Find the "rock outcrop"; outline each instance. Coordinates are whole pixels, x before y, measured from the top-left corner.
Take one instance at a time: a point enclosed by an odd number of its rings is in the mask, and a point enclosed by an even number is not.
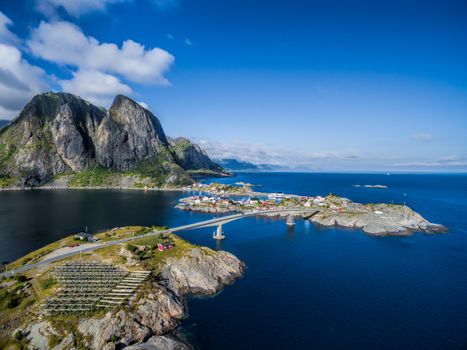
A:
[[[177,294],[183,295],[188,294],[211,295],[215,294],[226,285],[231,283],[240,276],[241,268],[239,271],[238,259],[230,253],[222,251],[212,255],[198,248],[192,250],[186,255],[179,259],[171,258],[167,260],[167,263],[161,272],[161,277],[167,282],[167,286]]]
[[[175,160],[168,148],[168,141],[159,121],[152,113],[134,101],[124,96],[118,95],[115,99],[107,114],[105,116],[99,128],[97,136],[97,158],[99,163],[104,167],[119,170],[127,170],[133,168],[136,162],[153,159],[159,156],[161,161],[167,161],[175,163]]]
[[[43,185],[57,175],[78,173],[90,169],[100,168],[120,172],[144,173],[146,177],[157,178],[157,184],[183,185],[193,183],[186,170],[190,170],[196,167],[205,167],[221,172],[221,167],[211,161],[205,152],[198,146],[192,144],[183,152],[179,146],[172,149],[159,121],[151,112],[127,97],[118,95],[108,111],[71,94],[50,92],[35,96],[25,107],[18,117],[0,131],[0,176],[17,179],[16,185],[30,187]]]
[[[187,170],[205,170],[211,171],[217,173],[221,175],[228,175],[221,166],[211,160],[205,151],[198,145],[193,143],[189,140],[183,137],[179,137],[174,139],[169,138],[170,147],[182,167]]]
[[[124,348],[126,350],[190,350],[194,348],[191,345],[176,337],[171,335],[165,336],[156,336],[152,337],[145,342],[144,343],[132,345]]]
[[[94,156],[95,150],[93,139],[99,125],[105,115],[104,111],[73,95],[63,93],[59,94],[45,93],[34,97],[25,107],[18,117],[0,132],[0,174],[17,177],[21,179],[22,184],[26,186],[34,186],[42,184],[56,174],[81,170],[96,163]]]
[[[418,213],[406,206],[382,204],[368,205],[362,205],[353,203],[353,210],[345,211],[332,210],[322,208],[318,213],[310,218],[310,221],[325,226],[337,226],[351,228],[360,228],[367,234],[376,236],[397,235],[409,235],[414,232],[436,233],[446,231],[445,227],[441,225],[431,223],[425,219]]]
[[[193,248],[185,255],[179,258],[172,257],[165,261],[159,276],[150,281],[145,282],[141,294],[126,307],[122,309],[108,312],[102,317],[81,318],[78,322],[75,330],[71,333],[67,333],[45,320],[30,323],[22,332],[26,335],[34,349],[48,349],[50,337],[60,337],[60,342],[52,349],[62,349],[71,344],[71,350],[77,347],[73,339],[81,339],[81,346],[92,349],[101,350],[112,350],[125,348],[131,350],[143,349],[178,350],[192,349],[193,348],[175,332],[181,321],[186,315],[186,297],[190,295],[207,296],[214,295],[243,275],[244,269],[244,264],[231,254],[224,252],[215,252],[206,248]]]

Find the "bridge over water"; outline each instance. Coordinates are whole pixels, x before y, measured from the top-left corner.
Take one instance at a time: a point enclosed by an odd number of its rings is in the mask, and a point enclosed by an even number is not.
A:
[[[217,239],[221,239],[225,238],[222,231],[222,227],[223,225],[233,221],[245,218],[259,216],[287,215],[287,225],[294,225],[294,219],[296,216],[300,216],[306,219],[316,214],[319,210],[315,209],[301,208],[289,208],[287,209],[263,210],[239,212],[239,213],[220,217],[213,219],[179,227],[168,230],[172,232],[209,227],[217,227],[216,231],[213,238]]]
[[[2,273],[5,276],[23,272],[33,268],[44,266],[56,261],[83,253],[87,253],[102,248],[112,246],[117,244],[124,243],[162,233],[173,233],[188,230],[209,227],[217,227],[213,238],[217,239],[221,239],[225,238],[222,229],[223,225],[236,220],[258,216],[274,216],[276,215],[287,216],[287,225],[294,225],[294,217],[299,217],[308,218],[316,214],[320,210],[308,208],[300,208],[296,208],[265,210],[247,211],[219,217],[212,219],[168,229],[163,231],[152,231],[146,234],[135,237],[129,237],[113,241],[96,244],[90,247],[86,247],[78,246],[75,250],[33,263],[25,265],[13,270]]]

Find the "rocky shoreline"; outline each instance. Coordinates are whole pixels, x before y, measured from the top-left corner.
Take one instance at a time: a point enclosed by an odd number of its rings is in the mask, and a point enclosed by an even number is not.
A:
[[[442,233],[447,232],[447,228],[442,225],[429,222],[418,213],[405,205],[383,204],[365,204],[355,203],[347,199],[332,195],[325,197],[318,196],[314,197],[288,195],[278,198],[270,198],[274,194],[262,193],[264,199],[256,198],[234,200],[228,197],[220,197],[196,196],[182,198],[176,206],[177,209],[202,213],[221,214],[257,211],[257,216],[281,216],[277,214],[267,214],[268,210],[296,209],[297,213],[292,216],[303,218],[321,226],[330,227],[334,226],[339,227],[361,229],[364,233],[374,236],[407,236],[415,232],[432,233]],[[315,209],[317,212],[313,215],[299,213],[300,209],[307,210]],[[288,213],[282,216],[286,217],[292,215]]]
[[[138,294],[126,305],[103,314],[74,316],[70,318],[60,316],[59,318],[47,316],[41,313],[40,306],[36,303],[28,315],[28,320],[12,332],[11,337],[19,332],[24,336],[26,348],[41,350],[49,349],[58,350],[85,348],[99,350],[111,350],[122,349],[135,350],[150,349],[171,350],[176,349],[181,350],[194,349],[179,330],[180,321],[187,316],[187,298],[191,296],[214,296],[227,286],[243,276],[245,265],[233,255],[224,251],[216,252],[204,247],[193,246],[186,242],[187,248],[182,255],[177,253],[163,261],[139,289]],[[126,265],[139,268],[140,263],[130,258],[130,253],[122,246],[118,253],[125,257]]]

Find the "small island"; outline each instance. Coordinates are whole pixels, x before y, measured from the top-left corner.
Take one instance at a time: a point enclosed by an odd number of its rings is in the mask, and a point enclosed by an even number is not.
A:
[[[432,223],[425,219],[421,215],[405,205],[387,204],[383,203],[375,204],[362,204],[353,202],[349,199],[330,194],[325,197],[319,196],[301,196],[290,194],[253,192],[249,186],[242,185],[238,186],[212,183],[213,184],[196,184],[187,189],[198,191],[196,195],[182,198],[176,206],[177,209],[205,213],[243,213],[256,211],[258,215],[271,216],[267,211],[276,210],[297,209],[295,216],[301,216],[305,219],[323,226],[336,226],[361,229],[367,234],[376,236],[399,235],[409,235],[414,232],[435,233],[447,232],[444,226]],[[308,210],[316,209],[315,215],[299,214],[300,208]],[[291,216],[290,212],[278,215]]]
[[[99,350],[130,349],[192,349],[191,345],[178,329],[180,322],[187,314],[186,297],[191,296],[213,296],[243,275],[245,265],[232,254],[194,245],[159,227],[121,227],[94,235],[84,235],[70,236],[35,251],[7,266],[9,270],[49,259],[55,255],[80,250],[101,244],[98,249],[53,262],[0,280],[1,303],[0,316],[2,327],[0,331],[0,349],[19,349],[24,347],[38,349],[94,349]],[[131,237],[131,242],[102,247],[103,243]]]

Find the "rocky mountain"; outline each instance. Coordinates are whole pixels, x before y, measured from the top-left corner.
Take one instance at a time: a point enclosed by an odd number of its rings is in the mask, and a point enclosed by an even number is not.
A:
[[[179,137],[174,139],[169,138],[169,144],[174,154],[179,161],[179,163],[183,168],[192,172],[192,173],[201,172],[209,173],[206,171],[223,175],[228,175],[220,165],[211,160],[205,151],[198,145],[183,137]]]
[[[172,187],[191,183],[192,180],[186,170],[196,166],[206,165],[210,170],[220,171],[221,167],[212,162],[202,149],[190,143],[190,150],[183,152],[179,146],[171,146],[158,119],[148,110],[129,98],[121,95],[117,96],[108,111],[71,94],[47,92],[34,97],[25,107],[18,117],[0,132],[0,174],[3,185],[16,185],[29,187],[40,186],[48,183],[57,186],[73,185],[77,186],[136,187],[146,186],[153,187]]]
[[[219,159],[215,161],[225,169],[229,171],[274,171],[283,170],[284,168],[276,165],[268,164],[257,164],[230,158],[225,159]]]

